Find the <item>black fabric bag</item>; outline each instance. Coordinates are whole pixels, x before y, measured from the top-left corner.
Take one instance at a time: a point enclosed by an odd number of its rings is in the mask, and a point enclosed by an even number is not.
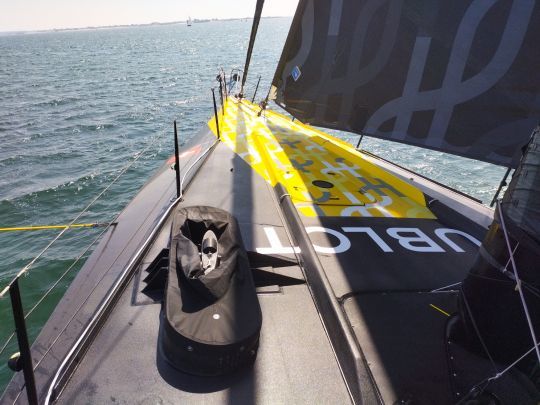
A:
[[[220,375],[229,373],[242,366],[254,362],[257,352],[262,316],[248,261],[236,219],[227,212],[217,208],[199,206],[176,209],[172,225],[168,280],[162,317],[159,347],[162,355],[169,364],[178,369],[196,375]],[[213,231],[218,240],[219,263],[216,268],[205,274],[201,266],[200,247],[204,234],[209,230]]]

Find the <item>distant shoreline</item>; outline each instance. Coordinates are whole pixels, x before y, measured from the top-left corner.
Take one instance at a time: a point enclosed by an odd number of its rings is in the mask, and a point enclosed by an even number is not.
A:
[[[166,22],[157,22],[133,24],[125,24],[101,26],[74,27],[68,28],[60,28],[37,30],[28,30],[6,31],[0,31],[0,36],[18,35],[27,34],[58,32],[83,31],[92,30],[110,29],[123,28],[166,25],[183,24],[187,24],[187,20],[178,20],[180,21]],[[192,19],[192,23],[205,23],[219,21],[231,21],[252,20],[253,17],[240,17],[238,18],[212,19]],[[292,18],[292,16],[269,16],[265,17],[261,17],[264,19],[281,18]]]

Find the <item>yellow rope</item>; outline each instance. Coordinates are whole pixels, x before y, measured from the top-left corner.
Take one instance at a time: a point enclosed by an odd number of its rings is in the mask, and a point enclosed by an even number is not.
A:
[[[432,304],[429,304],[431,307],[443,314],[449,317],[452,316],[449,313],[436,306]]]
[[[107,223],[86,223],[84,224],[58,225],[45,225],[35,226],[13,227],[8,227],[0,228],[0,232],[21,231],[26,231],[43,230],[54,229],[77,228],[98,227],[103,226],[107,226]]]

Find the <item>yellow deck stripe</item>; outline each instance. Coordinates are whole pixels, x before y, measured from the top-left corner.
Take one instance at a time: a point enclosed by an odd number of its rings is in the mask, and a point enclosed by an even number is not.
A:
[[[409,218],[436,218],[426,205],[424,195],[420,190],[383,169],[345,142],[304,124],[292,120],[274,111],[266,111],[260,118],[257,113],[259,108],[245,100],[240,101],[230,98],[225,103],[225,113],[220,115],[220,126],[221,140],[246,162],[273,187],[279,182],[286,188],[299,212],[306,216],[355,216]],[[216,135],[214,118],[207,123]],[[329,183],[330,188],[321,187],[321,182]]]

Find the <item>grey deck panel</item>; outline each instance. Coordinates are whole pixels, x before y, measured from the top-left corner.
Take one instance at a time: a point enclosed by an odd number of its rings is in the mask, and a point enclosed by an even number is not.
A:
[[[128,294],[124,294],[118,307],[104,326],[104,331],[97,338],[59,399],[60,404],[88,403],[95,404],[109,403],[130,404],[146,403],[177,404],[181,403],[310,404],[350,403],[349,397],[338,367],[306,286],[283,287],[281,294],[260,294],[259,299],[263,315],[263,322],[259,351],[254,367],[227,378],[199,378],[177,372],[158,358],[156,347],[158,336],[160,304],[132,306]]]
[[[451,389],[449,370],[447,364],[445,342],[445,325],[449,317],[429,305],[434,305],[446,312],[453,312],[456,307],[456,293],[428,293],[402,292],[386,294],[371,293],[356,295],[345,300],[343,307],[357,339],[361,344],[363,353],[375,380],[384,402],[390,404],[410,401],[416,404],[432,404],[449,405],[455,402]]]
[[[460,235],[455,234],[447,236],[461,251],[457,252],[436,235],[435,230],[449,228],[465,232],[480,242],[483,238],[485,230],[477,225],[446,210],[440,210],[436,219],[348,217],[301,217],[303,224],[307,227],[320,227],[339,232],[351,245],[345,252],[330,253],[318,252],[318,257],[323,267],[330,270],[326,272],[336,297],[342,297],[348,294],[371,291],[427,291],[443,287],[463,280],[476,257],[478,246],[470,240]],[[390,236],[387,231],[391,228],[417,229],[428,237],[440,251],[414,251],[406,248],[395,238]],[[311,232],[309,236],[313,244],[325,248],[338,248],[346,246],[333,235],[323,232]],[[393,251],[385,251],[365,232],[353,232],[342,229],[353,228],[370,229]],[[412,244],[423,247],[428,245],[424,242],[416,242]],[[400,234],[409,236],[406,232]]]
[[[487,357],[469,351],[447,331],[450,323],[455,320],[447,315],[457,311],[457,292],[420,293],[414,292],[372,293],[360,294],[347,298],[342,305],[357,339],[361,343],[363,352],[385,404],[410,403],[421,405],[429,405],[433,404],[450,405],[458,403],[478,383],[493,376],[496,371]],[[538,393],[531,381],[515,368],[490,384],[486,391],[493,393],[503,404],[537,404]],[[503,365],[499,364],[495,366],[499,370],[505,369]]]
[[[259,294],[263,316],[260,347],[254,367],[229,378],[213,379],[192,377],[173,370],[157,356],[160,305],[132,305],[133,284],[144,277],[144,273],[139,277],[134,277],[60,396],[59,403],[101,403],[105,402],[132,403],[275,403],[348,403],[350,398],[332,349],[307,286],[299,285],[281,287],[281,293],[267,293]],[[273,191],[260,176],[256,175],[247,164],[223,144],[219,144],[208,158],[197,174],[198,180],[185,189],[185,198],[180,206],[205,205],[220,207],[232,213],[238,219],[246,250],[252,250],[269,245],[263,228],[272,226],[285,246],[289,246],[284,225],[277,209]],[[142,264],[144,268],[167,243],[166,225]],[[278,273],[301,279],[303,275],[298,265],[272,270]]]
[[[235,216],[241,227],[242,237],[247,250],[254,250],[258,247],[267,247],[268,242],[263,230],[265,226],[276,228],[285,243],[287,239],[283,229],[284,225],[275,204],[274,196],[266,182],[242,159],[224,144],[220,143],[209,157],[197,175],[197,181],[192,183],[185,191],[185,198],[181,205],[185,206],[206,205],[214,206],[228,211]],[[259,223],[260,227],[242,226]]]

